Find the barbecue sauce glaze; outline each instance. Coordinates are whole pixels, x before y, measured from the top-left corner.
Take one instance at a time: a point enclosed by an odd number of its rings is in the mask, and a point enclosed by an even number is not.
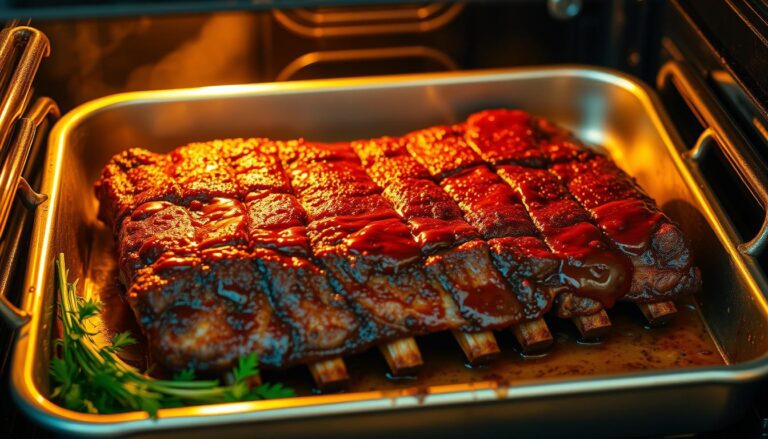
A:
[[[470,118],[467,125],[436,127],[409,135],[404,151],[414,156],[426,173],[392,149],[382,156],[391,162],[378,162],[369,172],[374,178],[420,173],[425,191],[451,187],[444,182],[481,168],[501,177],[515,198],[498,213],[511,217],[526,213],[536,228],[526,233],[494,234],[494,219],[478,218],[474,231],[465,221],[471,218],[471,207],[446,218],[445,206],[432,196],[394,208],[389,204],[403,195],[393,195],[388,202],[347,144],[320,145],[296,140],[274,147],[268,140],[198,142],[178,149],[165,157],[134,151],[118,158],[107,169],[96,193],[107,200],[102,215],[121,234],[121,275],[129,283],[138,275],[140,287],[128,294],[149,338],[165,340],[155,349],[161,362],[170,357],[172,367],[219,368],[244,348],[262,353],[265,366],[281,367],[365,348],[398,337],[469,327],[445,301],[445,289],[460,283],[444,269],[436,284],[427,269],[449,262],[451,254],[479,279],[497,268],[475,262],[487,259],[491,247],[496,265],[507,256],[536,275],[514,285],[520,291],[538,291],[530,294],[538,309],[520,308],[497,284],[468,284],[475,294],[454,294],[463,314],[476,310],[478,329],[501,329],[489,317],[500,310],[513,310],[510,323],[538,317],[549,308],[552,298],[567,290],[610,307],[619,299],[648,301],[658,297],[672,297],[698,289],[700,275],[692,265],[683,236],[631,182],[583,148],[566,131],[518,112],[489,112]],[[342,313],[328,325],[328,343],[314,343],[306,330],[311,313]],[[214,332],[220,344],[195,352],[200,332],[195,327]],[[435,203],[432,215],[407,213],[425,202]],[[151,176],[164,174],[169,183],[157,189]],[[651,266],[638,264],[639,257],[656,256]],[[554,251],[554,258],[535,239],[538,236]],[[471,257],[480,245],[486,259]],[[297,273],[281,280],[276,272]],[[492,213],[493,207],[480,203],[478,207]],[[307,269],[320,273],[310,280]]]

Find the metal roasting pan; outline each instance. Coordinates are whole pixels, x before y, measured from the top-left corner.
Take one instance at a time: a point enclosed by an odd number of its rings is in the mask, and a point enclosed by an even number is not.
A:
[[[21,308],[32,317],[17,332],[11,379],[15,397],[28,415],[52,430],[71,435],[161,435],[172,429],[187,437],[223,434],[264,437],[414,435],[428,434],[446,437],[486,434],[552,436],[561,434],[603,436],[683,432],[718,428],[743,413],[768,373],[768,306],[762,292],[768,289],[755,259],[739,251],[740,238],[725,217],[696,168],[650,87],[618,72],[578,66],[555,67],[210,87],[193,89],[124,93],[88,102],[64,116],[51,132],[41,191],[50,196],[36,211]],[[460,121],[473,111],[500,106],[522,108],[573,129],[580,138],[601,146],[650,193],[691,238],[706,287],[696,299],[703,318],[728,364],[721,366],[502,384],[491,382],[437,386],[412,390],[357,392],[162,410],[155,421],[142,412],[107,415],[81,414],[61,408],[48,399],[48,370],[54,314],[54,256],[65,252],[72,277],[88,288],[90,276],[95,276],[92,243],[100,237],[92,231],[99,227],[92,185],[110,156],[135,145],[162,153],[191,141],[228,137],[308,138],[325,142],[383,135],[397,135],[427,126]]]

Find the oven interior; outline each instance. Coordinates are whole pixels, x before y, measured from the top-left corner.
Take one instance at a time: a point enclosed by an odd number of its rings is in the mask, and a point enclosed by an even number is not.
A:
[[[34,96],[51,96],[64,113],[89,100],[119,92],[235,84],[559,64],[582,64],[613,68],[638,77],[657,89],[676,131],[686,146],[693,148],[713,122],[710,110],[694,100],[674,81],[660,81],[660,72],[671,60],[685,66],[708,107],[716,107],[717,123],[724,125],[741,155],[734,156],[728,148],[712,147],[700,163],[700,171],[739,236],[748,242],[762,230],[767,206],[745,174],[765,175],[768,150],[768,62],[766,42],[768,9],[760,0],[737,0],[720,5],[689,0],[659,1],[523,1],[420,3],[356,1],[328,2],[173,2],[104,2],[9,1],[0,7],[0,16],[10,24],[28,24],[42,31],[51,39],[52,54],[42,62],[34,84]],[[9,431],[31,425],[15,409],[10,397],[0,401],[0,424],[9,425]],[[25,266],[23,246],[18,246],[21,257],[15,257],[8,288],[10,301],[17,301]],[[737,428],[758,429],[766,406],[759,401]],[[31,154],[24,174],[31,183],[39,181],[42,154]],[[3,328],[1,340],[3,366],[8,364],[14,331]],[[768,252],[760,251],[751,257],[761,270],[768,270]],[[12,236],[23,243],[31,225],[27,220],[22,231]],[[25,208],[17,201],[11,215],[16,216]],[[7,244],[12,234],[5,232],[0,241]],[[35,144],[44,144],[44,135],[39,135]]]

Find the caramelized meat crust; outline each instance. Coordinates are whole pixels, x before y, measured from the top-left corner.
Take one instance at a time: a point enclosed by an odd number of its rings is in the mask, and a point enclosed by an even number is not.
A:
[[[528,115],[522,111],[500,110],[488,110],[470,116],[467,123],[469,133],[479,133],[479,137],[498,136],[509,138],[527,138],[525,142],[518,142],[518,151],[529,150],[540,158],[537,164],[556,176],[561,186],[560,190],[578,203],[582,209],[571,208],[570,215],[581,209],[601,231],[609,243],[631,261],[631,287],[621,299],[636,302],[649,302],[674,299],[698,291],[701,283],[701,275],[697,267],[693,265],[688,244],[679,227],[661,212],[654,201],[639,186],[635,180],[615,165],[610,159],[591,150],[566,130],[544,119]],[[491,151],[503,142],[478,142],[474,144],[478,151]],[[502,163],[526,166],[525,161],[509,155],[495,164]],[[568,208],[558,209],[563,216],[570,214]],[[546,189],[536,195],[548,195]],[[547,175],[544,180],[554,180]]]
[[[515,246],[495,245],[491,247],[497,255],[495,259],[497,266],[524,296],[559,300],[558,314],[563,317],[590,314],[600,310],[601,304],[609,306],[626,292],[624,269],[620,264],[622,256],[608,249],[603,252],[592,251],[595,257],[585,264],[584,258],[591,250],[590,241],[576,243],[567,249],[550,241],[542,223],[537,221],[537,205],[526,203],[512,181],[503,181],[502,167],[496,167],[497,175],[488,169],[490,163],[452,168],[434,166],[446,157],[461,158],[460,163],[484,163],[481,157],[471,146],[465,137],[465,127],[456,125],[449,128],[439,127],[426,129],[406,136],[406,148],[462,207],[468,219],[475,221],[476,227],[487,232],[485,238],[527,236],[537,239],[543,238],[551,253],[548,257],[554,262],[546,265],[557,271],[539,273],[538,277],[532,279],[520,264],[514,265],[524,270],[519,273],[513,272],[507,264],[520,259]],[[567,203],[567,194],[561,193],[559,182],[538,179],[529,183],[539,182],[542,186],[535,189],[552,193],[542,193],[541,197],[561,197]],[[534,175],[539,169],[515,165],[516,168]],[[480,190],[490,190],[497,198],[486,197]],[[564,221],[562,228],[580,233]],[[572,295],[577,296],[566,300],[558,297]],[[572,254],[577,244],[580,254]],[[508,254],[497,254],[503,251],[512,252]],[[528,293],[532,287],[537,293]]]
[[[113,231],[117,245],[120,279],[156,362],[169,369],[225,370],[244,354],[256,351],[264,367],[279,368],[350,354],[394,339],[446,330],[476,331],[502,328],[540,318],[554,305],[561,317],[590,315],[620,300],[647,303],[671,300],[697,291],[702,280],[682,231],[631,178],[608,158],[587,147],[566,130],[542,118],[511,110],[490,110],[471,115],[465,123],[424,129],[404,136],[328,144],[300,140],[232,139],[193,143],[163,154],[133,148],[111,158],[95,186],[100,218]]]
[[[460,312],[472,324],[466,329],[493,329],[509,326],[543,314],[539,302],[521,303],[512,287],[494,267],[487,243],[482,240],[477,230],[464,219],[461,208],[440,186],[428,178],[429,174],[425,168],[410,155],[402,142],[389,138],[353,142],[352,146],[366,164],[366,169],[383,189],[383,195],[408,224],[413,235],[426,257],[426,264],[431,275],[440,281],[446,290],[450,292]],[[371,154],[370,151],[387,151],[386,155]]]
[[[382,194],[381,188],[368,176],[351,148],[345,144],[321,144],[298,141],[281,144],[283,161],[292,179],[291,184],[307,214],[310,239],[315,257],[327,271],[342,294],[370,321],[374,322],[377,332],[386,338],[431,332],[459,327],[465,324],[455,307],[439,284],[428,277],[421,261],[421,249],[412,236],[406,223]]]
[[[258,352],[262,364],[267,367],[280,367],[366,348],[372,340],[356,314],[332,287],[324,272],[310,260],[311,252],[306,226],[306,213],[292,193],[274,144],[261,139],[235,140],[182,146],[165,157],[135,149],[116,157],[106,168],[95,190],[102,203],[101,211],[116,230],[121,281],[127,286],[129,301],[148,339],[154,360],[170,369],[219,370],[229,368],[238,357],[253,351]],[[150,178],[162,162],[163,187],[154,187]],[[115,174],[120,166],[126,171]],[[153,172],[141,171],[148,166]]]
[[[687,241],[679,227],[662,213],[651,198],[639,187],[635,181],[604,156],[597,156],[585,161],[561,163],[553,166],[551,170],[563,180],[572,194],[589,212],[593,220],[600,228],[633,263],[634,269],[631,288],[625,299],[637,302],[652,302],[664,298],[672,300],[692,293],[700,288],[701,276],[699,269],[694,266]]]

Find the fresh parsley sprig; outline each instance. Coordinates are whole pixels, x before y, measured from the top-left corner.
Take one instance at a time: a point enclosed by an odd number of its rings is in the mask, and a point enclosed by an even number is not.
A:
[[[112,337],[111,345],[103,346],[96,341],[96,326],[88,321],[100,312],[101,304],[91,298],[86,300],[77,294],[77,281],[69,283],[63,254],[59,254],[56,261],[61,320],[63,328],[62,338],[55,341],[54,357],[50,365],[50,375],[55,385],[51,396],[68,409],[91,413],[115,413],[141,409],[155,418],[159,409],[200,404],[290,397],[295,395],[293,390],[278,383],[264,383],[254,386],[250,384],[259,374],[257,354],[253,353],[240,358],[231,373],[232,381],[231,385],[223,385],[217,380],[197,380],[193,370],[189,369],[178,373],[170,380],[155,379],[124,362],[118,355],[121,349],[137,342],[127,331]]]

